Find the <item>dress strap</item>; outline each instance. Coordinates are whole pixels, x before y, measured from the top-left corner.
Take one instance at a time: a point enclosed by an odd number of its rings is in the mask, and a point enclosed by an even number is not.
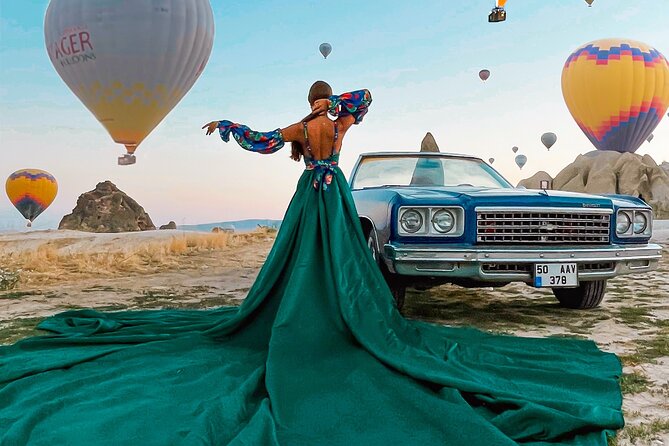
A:
[[[302,122],[303,126],[305,142],[305,147],[311,159],[314,159],[313,155],[311,151],[308,135],[307,123],[308,122],[304,121]],[[306,153],[305,156],[306,158]]]
[[[336,121],[333,122],[334,126],[334,138],[333,143],[331,156],[335,155],[336,153],[336,145],[338,138],[338,126]]]

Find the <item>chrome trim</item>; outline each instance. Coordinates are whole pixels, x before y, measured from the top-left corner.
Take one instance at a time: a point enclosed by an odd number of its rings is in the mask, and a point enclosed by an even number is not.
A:
[[[532,283],[532,273],[517,271],[487,272],[483,270],[483,265],[493,263],[511,264],[560,263],[564,262],[581,264],[612,262],[613,269],[579,271],[579,281],[610,279],[619,275],[651,271],[657,268],[659,260],[662,256],[662,248],[655,244],[626,246],[622,245],[610,245],[603,247],[576,248],[534,247],[525,249],[475,248],[442,245],[432,246],[405,244],[400,245],[386,244],[384,248],[384,260],[391,272],[409,276],[426,276],[475,280],[483,282],[510,282],[519,281]],[[455,264],[455,269],[438,268],[440,264]],[[640,261],[647,261],[647,265],[634,265]]]
[[[476,207],[475,212],[498,212],[502,213],[511,212],[553,212],[576,213],[590,213],[613,214],[613,209],[605,208],[598,208],[584,207],[580,208],[566,207],[513,207],[491,206],[487,206],[483,207]]]

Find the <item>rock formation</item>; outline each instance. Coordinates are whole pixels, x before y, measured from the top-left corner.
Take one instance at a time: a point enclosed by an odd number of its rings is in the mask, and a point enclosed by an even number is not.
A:
[[[610,151],[593,151],[583,155],[579,155],[576,160],[562,170],[553,180],[553,189],[596,194],[612,194],[616,193],[640,197],[653,207],[657,218],[669,218],[669,174],[648,155],[643,156],[632,153],[622,153]],[[521,181],[520,185],[531,182],[532,178]]]
[[[433,136],[430,132],[428,132],[422,141],[420,151],[423,152],[440,152],[439,148]]]
[[[174,221],[170,221],[169,223],[165,225],[162,225],[158,228],[161,230],[173,230],[177,229],[177,226],[175,222]]]
[[[71,214],[64,216],[60,223],[59,229],[66,229],[93,232],[103,232],[108,233],[154,230],[155,227],[149,216],[137,202],[121,191],[110,180],[98,183],[94,190],[84,193],[78,198],[77,203]]]
[[[553,189],[552,182],[553,184],[553,179],[546,171],[540,171],[535,174],[529,178],[520,181],[518,185],[520,187],[524,187],[528,189],[541,189],[541,181],[547,181],[547,189]]]

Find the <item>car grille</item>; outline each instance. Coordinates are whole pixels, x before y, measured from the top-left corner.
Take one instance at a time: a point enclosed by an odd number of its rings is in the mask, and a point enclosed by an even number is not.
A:
[[[611,215],[607,213],[572,210],[566,211],[552,210],[501,210],[477,210],[477,242],[492,244],[608,244]]]

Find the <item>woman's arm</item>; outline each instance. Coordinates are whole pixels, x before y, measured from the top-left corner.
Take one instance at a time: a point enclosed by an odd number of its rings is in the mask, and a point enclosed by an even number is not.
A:
[[[330,99],[329,113],[334,116],[338,117],[338,122],[347,130],[351,125],[360,123],[367,112],[372,102],[372,98],[371,93],[366,89],[345,93],[338,96],[331,96]]]
[[[204,125],[202,128],[206,129],[206,134],[210,136],[217,128],[223,141],[228,142],[231,134],[239,145],[244,149],[250,151],[263,154],[268,154],[276,152],[284,146],[285,139],[281,129],[277,129],[269,132],[261,132],[255,131],[244,125],[224,120],[221,121],[214,121]]]

